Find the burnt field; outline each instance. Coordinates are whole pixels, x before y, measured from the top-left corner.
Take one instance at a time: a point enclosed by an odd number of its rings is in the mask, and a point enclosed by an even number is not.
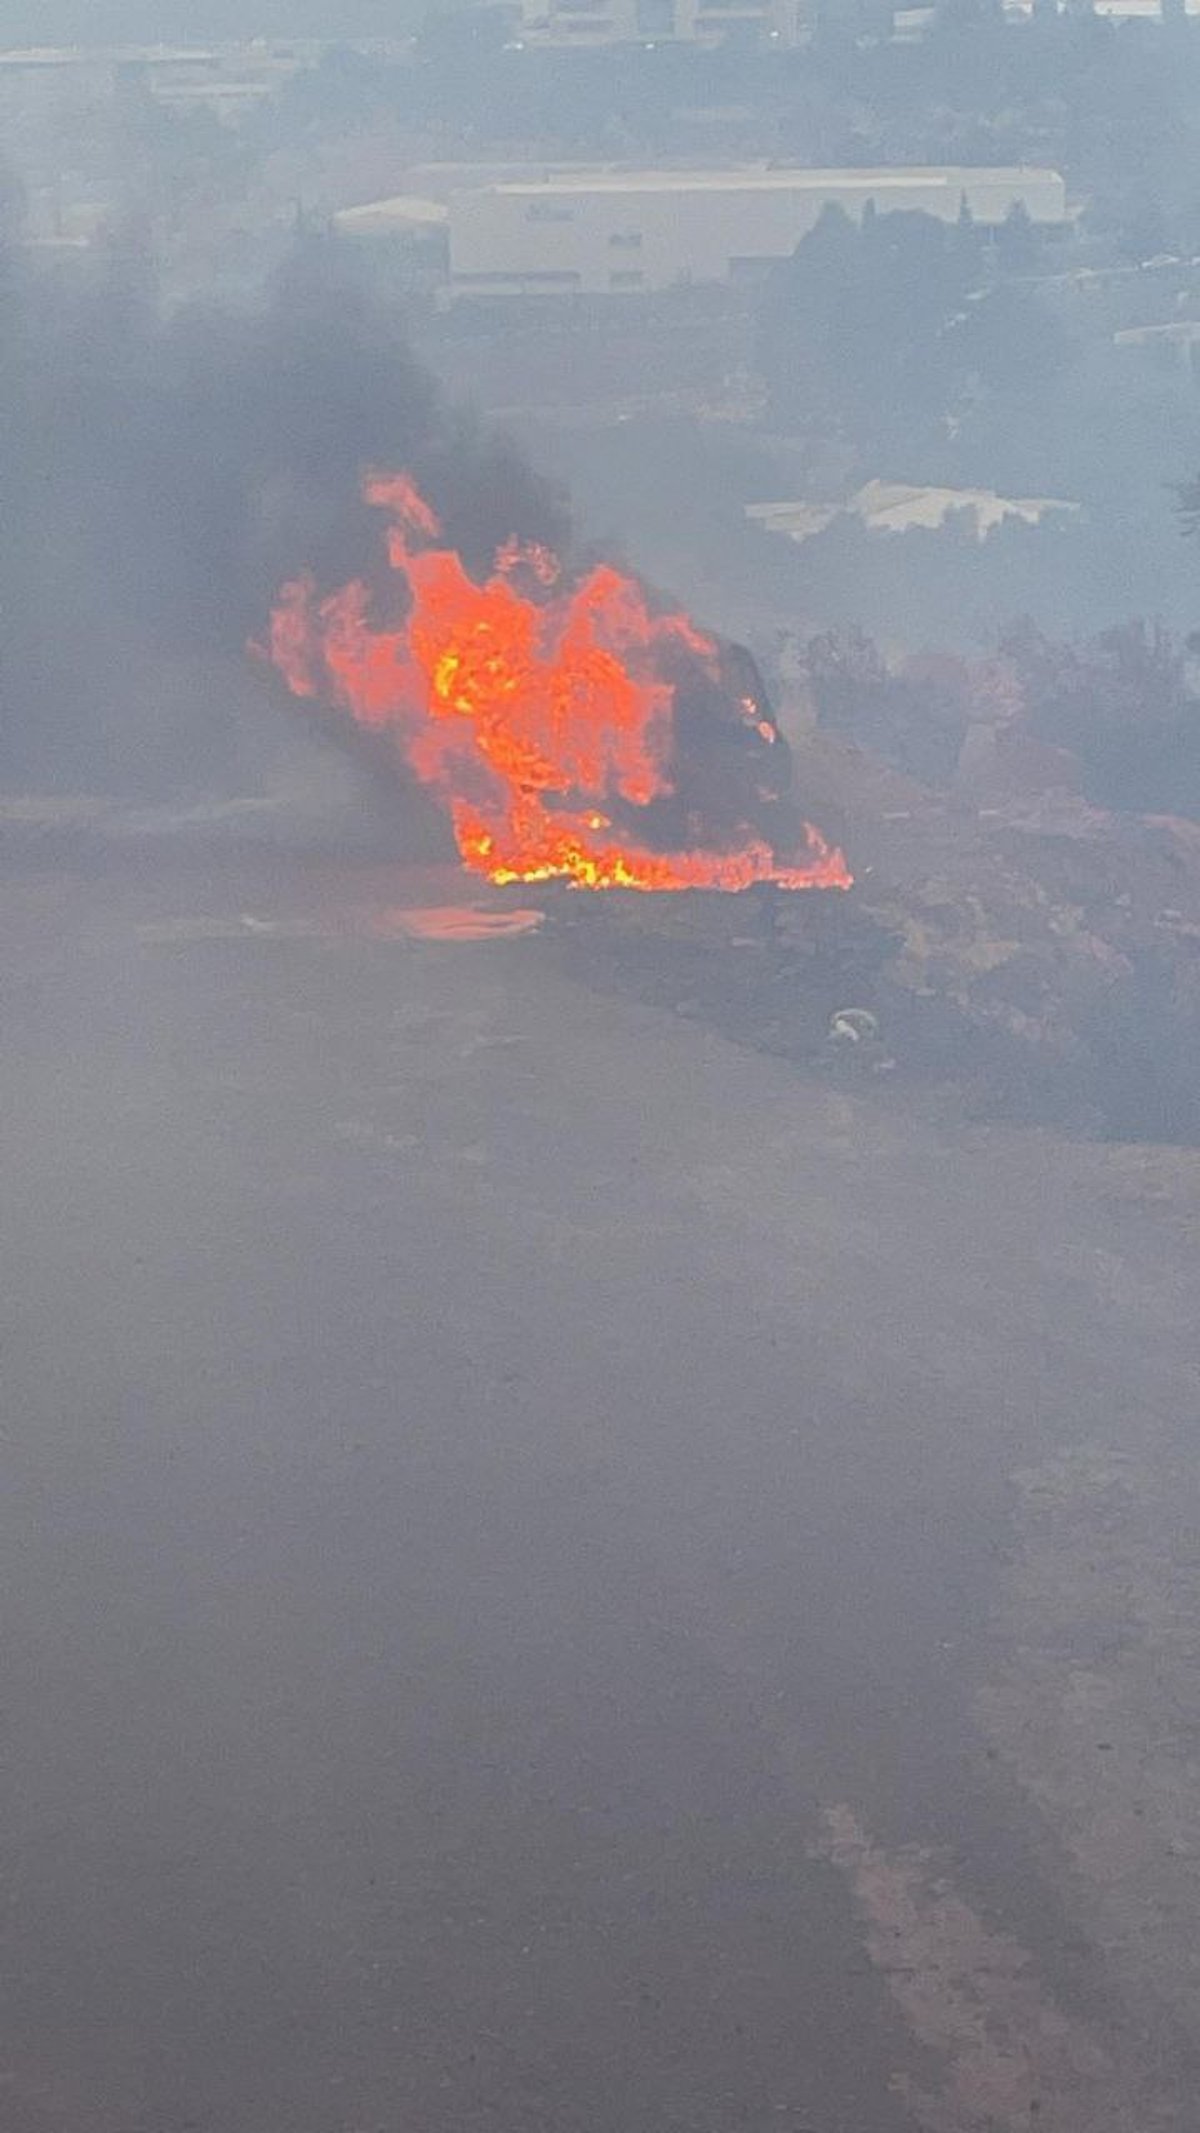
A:
[[[924,845],[915,881],[873,873],[844,899],[792,897],[756,891],[737,901],[696,898],[669,908],[616,898],[601,908],[560,897],[550,907],[566,968],[582,979],[711,1024],[735,1041],[778,1055],[823,1079],[931,1102],[942,1116],[1003,1119],[1118,1140],[1195,1142],[1200,1132],[1200,1096],[1192,1067],[1200,1013],[1196,957],[1200,934],[1178,906],[1146,907],[1171,894],[1196,909],[1191,853],[1176,850],[1177,826],[1137,826],[1120,850],[1081,849],[1072,826],[1062,836],[1039,825],[979,842],[949,825],[936,873],[926,871],[936,855]]]
[[[1198,1694],[1186,1606],[1195,1372],[1195,1163],[1018,1130],[923,1123],[887,1075],[832,1085],[683,1016],[573,982],[560,967],[592,914],[507,939],[457,939],[443,914],[490,901],[451,872],[283,853],[148,852],[7,869],[3,910],[6,1443],[5,2114],[22,2133],[512,2128],[790,2125],[819,2133],[1026,2129],[1034,2104],[1064,2133],[1186,2125],[1200,2021],[1181,1948],[1194,1912],[1188,1718]],[[1106,1570],[1134,1597],[1113,1642]],[[761,951],[732,938],[708,952],[734,972]],[[626,920],[595,898],[610,944]]]
[[[449,900],[495,910],[532,905],[541,919],[541,954],[582,986],[630,998],[716,1030],[735,1043],[785,1059],[809,1079],[948,1120],[1006,1120],[1089,1138],[1192,1144],[1200,1137],[1200,1090],[1193,1066],[1200,1035],[1200,841],[1185,821],[1114,816],[1055,794],[984,811],[927,791],[837,742],[811,737],[794,749],[796,792],[781,802],[791,819],[802,802],[849,853],[856,876],[850,892],[783,892],[766,883],[744,893],[583,891],[558,883],[496,887],[461,874],[439,812],[396,780],[386,745],[361,742],[339,806],[317,797],[306,815],[289,798],[198,810],[193,814],[100,803],[14,801],[5,806],[0,852],[14,883],[65,865],[80,876],[119,882],[148,862],[262,880],[262,868],[296,879],[352,850],[362,866],[443,868]]]

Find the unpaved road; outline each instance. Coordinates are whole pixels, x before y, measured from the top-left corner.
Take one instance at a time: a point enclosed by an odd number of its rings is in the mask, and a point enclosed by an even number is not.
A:
[[[1119,1714],[1047,1738],[1074,1683],[1107,1679],[1094,1595],[1123,1510],[1087,1497],[1117,1457],[1137,1483],[1140,1614],[1114,1585],[1107,1633],[1145,1684],[1167,1611],[1197,1406],[1195,1160],[1068,1147],[1032,1134],[949,1137],[674,1020],[567,984],[537,938],[446,944],[370,938],[360,914],[429,887],[284,867],[268,876],[14,877],[2,896],[4,1488],[0,1492],[0,1891],[3,1901],[0,2121],[7,2133],[612,2133],[1136,2133],[1191,2125],[1193,2010],[1157,1987],[1200,1904],[1159,1857],[1155,1805]],[[1200,1669],[1174,1636],[1171,1728],[1146,1711],[1183,1859]],[[1094,1586],[1081,1656],[1077,1581],[1050,1578],[1022,1508],[1079,1472],[1085,1492],[1061,1518]],[[1149,1814],[1155,1878],[1097,1886],[1105,1827]],[[1153,1490],[1174,1503],[1157,1571]],[[1028,1575],[1044,1595],[1031,1645]]]

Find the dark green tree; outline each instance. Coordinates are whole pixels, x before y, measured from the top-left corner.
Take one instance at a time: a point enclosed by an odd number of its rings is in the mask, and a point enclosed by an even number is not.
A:
[[[1017,274],[1029,274],[1037,267],[1040,249],[1038,233],[1023,201],[1015,200],[995,234],[995,251],[998,262],[1006,272]]]
[[[913,439],[941,420],[954,394],[957,374],[953,338],[978,271],[977,248],[966,239],[962,226],[909,212],[866,212],[859,227],[837,208],[830,209],[767,286],[760,315],[759,354],[776,416],[791,421],[832,420],[849,436],[873,446],[900,434]]]

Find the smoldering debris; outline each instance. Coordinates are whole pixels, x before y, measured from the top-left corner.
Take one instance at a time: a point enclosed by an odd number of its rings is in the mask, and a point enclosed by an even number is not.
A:
[[[1200,849],[1188,825],[1094,811],[1069,835],[1060,819],[979,811],[924,790],[839,740],[819,735],[795,743],[798,783],[822,820],[851,844],[858,878],[849,895],[829,898],[690,898],[669,911],[640,899],[572,899],[561,903],[553,939],[568,968],[592,983],[639,997],[860,1091],[925,1089],[954,1117],[1051,1123],[1071,1131],[1150,1141],[1200,1141],[1200,1103],[1193,1066],[1200,1037]],[[831,1027],[848,1005],[871,1020],[869,1042],[830,1041]]]
[[[437,510],[405,470],[374,470],[363,491],[386,525],[388,576],[375,603],[364,579],[325,593],[310,572],[285,584],[272,610],[268,655],[296,698],[336,706],[352,727],[379,737],[443,809],[465,867],[495,883],[565,881],[598,892],[626,888],[652,894],[711,888],[730,893],[756,883],[791,889],[846,889],[851,878],[844,856],[801,816],[788,810],[791,760],[750,653],[721,643],[680,611],[655,603],[639,580],[608,562],[576,574],[545,543],[504,542],[486,573],[473,574],[447,539]]]

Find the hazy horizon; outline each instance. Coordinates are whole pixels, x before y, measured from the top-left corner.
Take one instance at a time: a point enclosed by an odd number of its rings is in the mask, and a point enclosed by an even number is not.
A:
[[[389,0],[252,0],[249,8],[236,0],[0,0],[0,46],[119,42],[198,41],[217,38],[250,39],[256,36],[386,36],[403,27],[406,12]]]

